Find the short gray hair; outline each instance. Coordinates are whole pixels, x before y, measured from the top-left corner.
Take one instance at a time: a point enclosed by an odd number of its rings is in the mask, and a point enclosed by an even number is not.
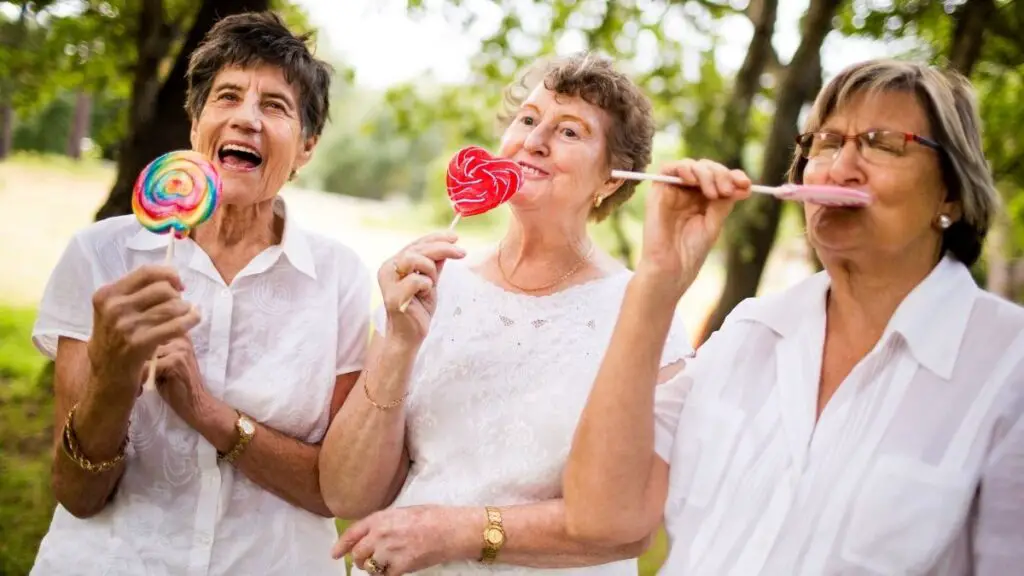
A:
[[[939,154],[943,179],[949,194],[947,200],[961,203],[963,217],[944,231],[942,245],[943,253],[948,252],[969,267],[980,257],[984,240],[999,204],[999,197],[982,147],[981,124],[972,85],[964,76],[956,72],[919,63],[887,59],[876,59],[855,64],[841,71],[819,94],[805,123],[805,132],[819,129],[830,115],[860,94],[896,91],[914,93],[926,114],[934,139],[943,147]],[[789,172],[790,182],[800,183],[807,161],[800,156],[798,148]]]

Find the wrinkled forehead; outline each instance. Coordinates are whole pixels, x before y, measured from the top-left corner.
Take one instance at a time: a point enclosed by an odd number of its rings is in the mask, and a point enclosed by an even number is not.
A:
[[[874,130],[891,130],[914,133],[926,136],[931,135],[931,127],[926,110],[918,96],[910,89],[874,88],[862,87],[840,92],[830,102],[826,102],[817,119],[812,114],[807,127],[809,131],[819,130],[845,133],[849,134]]]
[[[233,65],[223,67],[216,75],[212,83],[212,89],[215,90],[226,87],[232,87],[245,91],[254,91],[261,94],[268,93],[287,96],[294,102],[298,100],[298,88],[295,84],[288,81],[283,70],[277,66],[266,64],[257,64],[249,66]]]
[[[579,118],[595,128],[607,128],[611,121],[610,116],[603,108],[588,102],[579,95],[575,95],[555,92],[547,88],[542,83],[535,87],[521,105],[521,109],[534,109],[545,115],[556,116],[569,116]]]

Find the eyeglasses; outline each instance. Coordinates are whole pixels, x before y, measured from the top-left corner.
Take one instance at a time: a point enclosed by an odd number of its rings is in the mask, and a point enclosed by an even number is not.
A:
[[[940,152],[942,148],[938,142],[912,133],[882,130],[876,130],[848,136],[832,132],[812,132],[799,135],[796,140],[803,158],[810,160],[834,160],[849,139],[854,141],[861,156],[870,163],[883,163],[904,155],[907,146],[911,141]]]

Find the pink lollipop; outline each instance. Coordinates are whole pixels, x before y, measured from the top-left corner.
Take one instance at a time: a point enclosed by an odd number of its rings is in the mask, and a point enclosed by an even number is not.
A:
[[[776,187],[757,185],[751,186],[751,192],[771,195],[782,200],[790,200],[832,207],[864,207],[870,205],[872,199],[870,195],[862,191],[843,187],[823,185],[801,185],[790,184]],[[654,174],[613,170],[610,175],[614,178],[637,180],[650,180],[679,185],[683,185],[682,180],[677,177]]]
[[[478,215],[489,211],[504,203],[519,190],[523,179],[522,170],[518,163],[507,159],[493,157],[483,148],[472,146],[461,149],[450,161],[446,177],[447,192],[456,214],[452,227],[457,223],[460,217]]]

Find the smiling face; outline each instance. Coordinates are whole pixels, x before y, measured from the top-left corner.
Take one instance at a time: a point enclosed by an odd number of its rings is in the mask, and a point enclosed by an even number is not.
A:
[[[522,189],[508,202],[519,215],[528,213],[562,216],[572,213],[586,219],[597,195],[606,196],[615,191],[617,183],[609,178],[606,136],[611,119],[605,111],[575,96],[557,94],[540,84],[526,99],[504,133],[500,144],[499,155],[514,160],[522,166],[524,178]]]
[[[939,214],[947,214],[955,220],[959,217],[959,205],[946,201],[947,193],[941,172],[939,152],[915,142],[908,142],[902,153],[872,154],[874,160],[868,161],[858,149],[856,142],[847,141],[834,158],[811,158],[803,171],[803,183],[843,186],[869,192],[874,202],[867,208],[830,208],[809,204],[805,205],[808,238],[824,263],[833,257],[847,258],[862,255],[877,259],[893,259],[912,253],[933,258],[940,252],[941,232],[936,223]],[[846,104],[829,115],[817,131],[851,135],[880,130],[914,134],[931,139],[935,138],[924,109],[914,94],[906,91],[886,91],[880,93],[854,95]]]
[[[316,137],[306,137],[303,132],[297,88],[287,82],[281,68],[264,65],[245,68],[229,67],[220,70],[214,78],[201,114],[192,121],[191,140],[193,149],[212,159],[220,173],[223,185],[222,203],[240,205],[255,204],[271,199],[278,193],[293,172],[308,162],[317,141]]]

